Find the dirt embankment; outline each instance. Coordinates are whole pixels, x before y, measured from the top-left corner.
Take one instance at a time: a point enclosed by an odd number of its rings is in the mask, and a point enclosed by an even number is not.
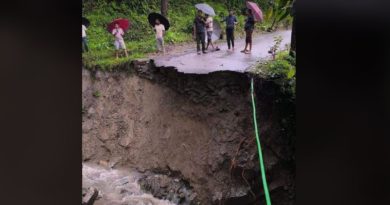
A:
[[[220,204],[253,204],[254,201],[263,200],[261,183],[259,175],[258,160],[253,128],[250,95],[250,80],[246,74],[231,72],[219,72],[202,75],[178,73],[174,68],[154,68],[152,64],[135,64],[124,66],[123,71],[113,72],[94,72],[83,69],[83,160],[95,162],[106,160],[109,164],[134,168],[141,172],[149,173],[149,177],[142,181],[142,186],[153,194],[163,198],[171,191],[168,185],[151,189],[160,181],[151,179],[152,173],[165,174],[167,179],[183,180],[191,191],[182,203]],[[286,113],[280,107],[283,100],[277,86],[271,82],[256,79],[258,118],[260,123],[262,144],[273,204],[293,204],[295,195],[293,147],[291,130],[286,131]],[[165,184],[175,183],[165,180]],[[147,184],[150,180],[154,185]]]

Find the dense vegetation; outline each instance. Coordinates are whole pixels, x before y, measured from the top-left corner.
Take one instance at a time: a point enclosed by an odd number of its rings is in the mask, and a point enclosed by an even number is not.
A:
[[[102,69],[110,69],[119,64],[127,62],[132,59],[144,58],[147,54],[155,51],[155,40],[153,31],[147,20],[147,15],[151,12],[156,12],[160,13],[161,0],[115,0],[83,0],[83,11],[82,15],[90,20],[91,24],[87,32],[90,51],[83,54],[83,62],[86,67],[99,67]],[[215,9],[217,16],[213,17],[217,20],[221,20],[228,13],[228,9],[232,9],[236,12],[239,22],[237,29],[237,36],[243,35],[243,29],[245,16],[240,13],[245,6],[242,0],[208,0],[204,1],[186,0],[170,0],[168,8],[168,18],[172,25],[165,37],[166,44],[177,44],[192,41],[192,24],[195,13],[194,4],[204,2],[209,4]],[[287,14],[291,0],[252,0],[259,4],[263,10],[264,14],[265,20],[262,24],[257,24],[257,31],[268,31],[272,30],[281,24],[288,24],[292,21]],[[106,26],[114,19],[120,17],[130,19],[132,26],[125,36],[125,40],[127,47],[131,53],[128,58],[121,58],[116,60],[114,56],[113,36],[106,31]]]
[[[289,95],[293,101],[295,98],[296,74],[296,58],[290,54],[289,50],[287,49],[277,52],[276,52],[279,48],[279,44],[280,40],[277,36],[275,39],[275,46],[269,50],[271,51],[274,50],[275,52],[274,58],[263,61],[256,65],[251,71],[253,73],[262,77],[273,81],[281,86],[281,91],[287,95]]]

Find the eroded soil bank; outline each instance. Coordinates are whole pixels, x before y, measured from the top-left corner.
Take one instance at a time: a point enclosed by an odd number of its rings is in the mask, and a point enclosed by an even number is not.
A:
[[[110,72],[96,72],[83,69],[83,160],[88,163],[105,162],[112,167],[124,167],[144,173],[144,177],[138,181],[146,192],[163,199],[182,198],[174,202],[178,204],[252,204],[264,201],[259,173],[257,151],[253,128],[250,94],[250,77],[243,73],[224,71],[200,75],[179,73],[174,68],[154,68],[153,63],[135,63],[123,66],[122,71]],[[272,201],[274,205],[294,204],[295,198],[295,173],[293,143],[294,133],[291,124],[294,117],[294,104],[286,100],[278,86],[270,81],[255,79],[258,116],[261,129],[261,137]],[[178,179],[183,185],[175,188]]]

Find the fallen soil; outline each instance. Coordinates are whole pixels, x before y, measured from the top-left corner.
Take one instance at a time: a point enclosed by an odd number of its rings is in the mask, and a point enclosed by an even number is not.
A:
[[[264,201],[261,183],[256,145],[253,128],[250,95],[250,79],[248,74],[228,71],[223,71],[206,74],[183,74],[172,68],[155,68],[153,62],[133,62],[114,72],[91,71],[83,69],[82,79],[83,83],[82,97],[83,103],[83,161],[90,163],[105,161],[111,167],[127,167],[145,174],[139,182],[144,190],[158,198],[173,200],[178,204],[255,204]],[[258,116],[260,125],[263,153],[272,201],[274,205],[292,205],[295,201],[295,169],[293,144],[294,132],[290,125],[294,117],[294,104],[285,99],[278,86],[271,81],[256,79],[256,89]],[[174,184],[180,180],[180,187]],[[178,192],[173,195],[169,192]]]

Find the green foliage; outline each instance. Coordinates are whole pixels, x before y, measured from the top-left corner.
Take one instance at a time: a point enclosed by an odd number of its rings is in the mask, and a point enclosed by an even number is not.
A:
[[[287,25],[291,25],[292,18],[290,15],[291,8],[293,0],[271,0],[270,3],[270,8],[266,11],[264,16],[266,22],[273,22],[270,24],[266,25],[266,30],[268,31],[272,31],[276,28],[281,24]]]
[[[223,1],[228,9],[240,9],[245,8],[245,1],[241,0],[225,0]],[[250,0],[253,2],[257,3],[262,10],[264,11],[268,9],[270,5],[269,0]]]
[[[95,91],[93,94],[94,97],[97,98],[101,96],[101,93],[99,91]]]
[[[275,36],[274,38],[274,42],[275,42],[274,46],[272,46],[268,52],[269,53],[273,56],[273,60],[275,60],[276,54],[280,47],[280,45],[283,39],[281,36]]]
[[[255,74],[259,75],[267,79],[272,80],[281,85],[282,91],[290,94],[295,98],[296,71],[296,62],[294,57],[290,56],[288,51],[287,50],[277,53],[275,60],[271,60],[263,62],[257,65],[251,72]]]

